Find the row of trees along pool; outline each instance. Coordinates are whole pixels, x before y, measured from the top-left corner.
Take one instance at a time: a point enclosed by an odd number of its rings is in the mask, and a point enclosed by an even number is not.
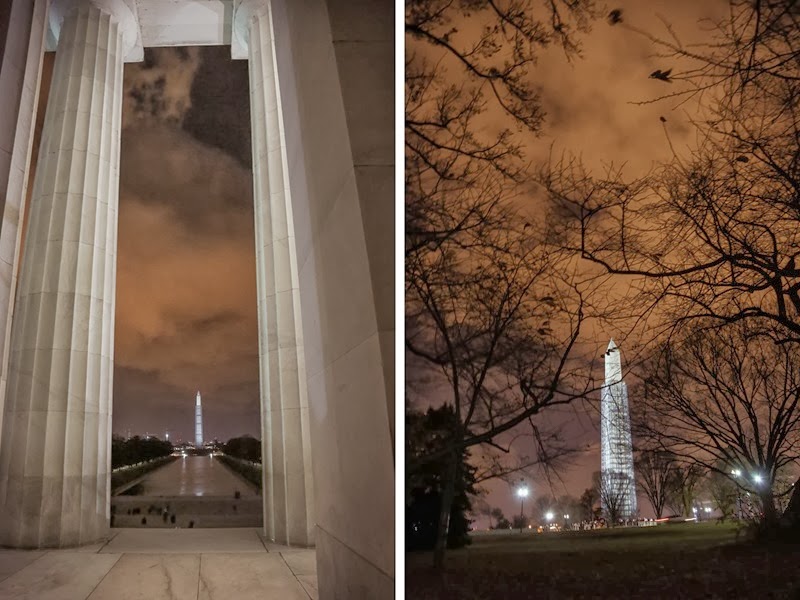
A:
[[[113,469],[145,462],[170,455],[174,451],[171,442],[161,440],[155,437],[149,437],[143,438],[136,436],[129,438],[124,438],[120,436],[112,436],[111,459]]]
[[[165,441],[153,436],[124,438],[120,436],[113,436],[111,449],[112,469],[148,462],[159,458],[169,456],[174,451],[174,447],[169,441]],[[231,439],[222,446],[222,451],[228,455],[246,461],[257,463],[261,463],[261,441],[249,435],[245,435]]]
[[[249,435],[245,435],[231,439],[223,445],[222,449],[225,454],[250,462],[261,463],[262,458],[261,453],[261,441]]]

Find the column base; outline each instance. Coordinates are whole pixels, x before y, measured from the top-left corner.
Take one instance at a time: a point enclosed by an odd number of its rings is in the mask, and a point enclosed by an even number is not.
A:
[[[90,545],[106,540],[110,532],[109,513],[109,500],[104,490],[98,495],[98,490],[107,489],[106,477],[76,476],[63,479],[43,477],[8,478],[5,493],[6,503],[0,506],[3,515],[0,521],[0,546],[24,549],[67,548]]]

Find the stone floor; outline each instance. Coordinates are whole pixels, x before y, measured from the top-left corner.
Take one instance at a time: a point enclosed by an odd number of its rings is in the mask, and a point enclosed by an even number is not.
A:
[[[257,528],[233,529],[115,529],[107,542],[79,548],[42,551],[0,550],[0,599],[53,600],[256,600],[318,600],[314,550],[278,546],[263,540]]]

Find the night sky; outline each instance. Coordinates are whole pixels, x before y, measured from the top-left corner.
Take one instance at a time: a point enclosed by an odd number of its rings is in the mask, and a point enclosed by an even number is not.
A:
[[[706,40],[710,24],[701,20],[726,16],[728,5],[725,0],[655,0],[644,3],[627,0],[608,7],[623,9],[625,25],[612,27],[602,18],[594,22],[591,33],[581,37],[583,58],[568,62],[560,48],[553,47],[540,52],[538,64],[529,73],[540,86],[543,107],[546,113],[542,135],[537,138],[528,135],[525,152],[533,167],[547,160],[550,153],[557,157],[564,151],[580,155],[588,168],[599,171],[607,164],[624,165],[628,177],[643,175],[659,161],[671,157],[669,138],[677,152],[684,152],[694,140],[689,121],[696,113],[696,104],[667,101],[641,105],[634,103],[654,99],[663,94],[675,91],[676,86],[648,78],[655,69],[677,67],[656,56],[654,46],[635,30],[646,31],[665,38],[669,35],[661,18],[671,24],[684,45]],[[564,426],[565,436],[582,451],[551,485],[540,476],[526,477],[533,496],[570,494],[578,497],[591,483],[592,473],[600,469],[598,395],[591,404],[550,409],[540,417]],[[608,331],[591,324],[581,341],[597,382],[603,379],[601,356],[612,336],[620,343],[623,361],[627,361],[625,339],[620,338],[620,331]],[[514,496],[514,485],[495,479],[481,486],[488,492],[484,499],[492,506],[500,507],[509,518],[520,511],[519,501]],[[521,194],[520,207],[534,215],[540,210],[543,197],[540,189],[532,187]],[[514,448],[517,453],[532,455],[534,449],[521,439]],[[653,516],[646,498],[639,496],[639,507],[643,517]],[[475,515],[477,527],[487,527],[488,519]],[[505,116],[494,107],[492,115],[501,124]],[[409,359],[409,378],[415,378],[413,359]],[[636,401],[634,390],[629,382],[631,407]],[[426,401],[437,396],[426,389]]]
[[[202,391],[205,439],[227,439],[247,433],[260,438],[254,226],[253,220],[249,104],[247,61],[231,61],[229,46],[145,49],[145,62],[125,65],[118,238],[113,433],[164,436],[169,429],[171,441],[194,439],[195,391]],[[46,54],[37,135],[41,130],[54,54]],[[38,138],[34,145],[33,161],[37,155]]]
[[[195,390],[202,392],[205,438],[225,440],[245,432],[259,437],[258,356],[254,235],[250,157],[250,128],[247,61],[231,61],[229,46],[147,49],[145,62],[125,65],[125,93],[121,156],[113,432],[163,435],[168,428],[171,440],[192,439]]]

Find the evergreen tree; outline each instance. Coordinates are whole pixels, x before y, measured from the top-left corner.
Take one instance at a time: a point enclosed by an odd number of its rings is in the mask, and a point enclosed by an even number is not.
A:
[[[421,460],[413,460],[417,467],[407,473],[408,488],[406,507],[406,550],[430,550],[434,548],[441,505],[443,475],[447,468],[447,455],[425,461],[424,456],[432,455],[452,441],[456,420],[452,407],[446,405],[437,409],[428,409],[426,413],[409,411],[407,415],[407,457]],[[464,547],[470,543],[468,535],[470,521],[466,515],[471,509],[470,494],[474,495],[475,469],[467,462],[468,453],[464,450],[456,483],[455,496],[450,515],[450,523],[448,533],[448,548]]]

